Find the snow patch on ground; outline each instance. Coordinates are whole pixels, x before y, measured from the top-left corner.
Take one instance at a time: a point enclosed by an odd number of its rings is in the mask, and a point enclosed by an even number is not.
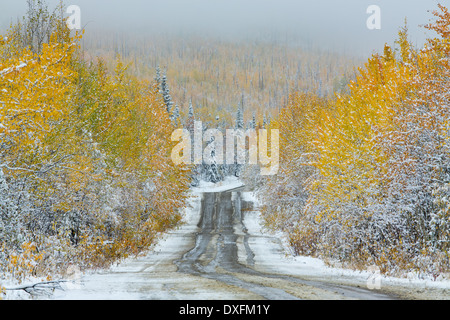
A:
[[[163,235],[151,251],[140,257],[131,257],[122,261],[107,270],[84,272],[77,281],[62,284],[63,290],[56,290],[51,299],[122,299],[192,299],[193,295],[197,299],[240,299],[239,295],[232,296],[228,291],[212,286],[210,280],[177,273],[176,266],[171,262],[179,257],[181,253],[188,251],[193,245],[189,235],[195,234],[198,230],[202,192],[217,192],[235,189],[244,185],[239,179],[232,177],[221,183],[215,184],[203,182],[196,188],[192,188],[189,202],[190,206],[185,209],[182,226]],[[281,234],[272,234],[264,229],[260,213],[257,209],[259,205],[257,197],[251,192],[242,192],[242,199],[254,202],[254,211],[244,211],[244,223],[250,236],[248,244],[255,255],[255,269],[269,273],[290,275],[312,280],[346,283],[366,287],[368,279],[374,275],[372,272],[329,267],[320,259],[302,256],[293,256],[290,251]],[[419,279],[417,275],[410,274],[408,278],[403,279],[383,276],[379,276],[381,287],[390,286],[402,286],[416,291],[422,287],[426,295],[430,288],[450,289],[450,281],[446,280],[434,281],[427,279]],[[5,299],[30,299],[29,295],[22,291],[9,291]]]
[[[260,204],[260,202],[258,198],[257,197],[254,192],[250,192],[246,191],[245,192],[241,192],[241,194],[242,200],[253,203],[255,208],[258,208]]]
[[[193,193],[210,192],[222,192],[245,186],[243,182],[241,181],[236,177],[235,177],[230,176],[225,178],[225,180],[217,183],[208,182],[204,181],[200,181],[199,186],[192,188]]]
[[[259,211],[256,210],[245,213],[244,223],[250,234],[257,237],[251,237],[249,243],[255,254],[256,261],[255,262],[260,268],[274,273],[285,274],[313,279],[333,281],[333,279],[354,284],[357,283],[362,286],[366,286],[369,280],[373,281],[376,277],[380,282],[381,289],[385,285],[410,287],[415,289],[422,288],[431,288],[450,289],[450,280],[444,279],[440,279],[434,280],[430,278],[424,279],[418,274],[410,273],[403,278],[380,275],[368,267],[368,271],[358,271],[344,268],[330,267],[321,259],[304,256],[294,256],[282,233],[272,233],[264,229]],[[258,200],[253,192],[242,192],[243,199],[249,201],[255,201],[255,207],[258,208]]]

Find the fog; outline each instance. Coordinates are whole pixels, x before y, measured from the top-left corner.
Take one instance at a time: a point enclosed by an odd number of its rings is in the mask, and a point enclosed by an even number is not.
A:
[[[115,32],[146,34],[195,34],[221,38],[238,40],[265,39],[289,42],[293,44],[318,46],[326,50],[332,50],[350,54],[365,55],[375,51],[381,51],[385,43],[392,44],[399,30],[404,25],[406,17],[412,42],[419,46],[424,42],[426,29],[419,26],[428,23],[433,16],[429,11],[437,8],[438,0],[269,0],[121,0],[66,0],[65,5],[79,5],[81,12],[81,21],[87,32],[98,30],[111,30]],[[8,25],[26,12],[26,0],[0,0],[0,28],[4,30]],[[374,4],[381,8],[381,30],[369,30],[365,24],[370,15],[366,13],[367,7]],[[50,7],[54,6],[60,1],[48,0]]]

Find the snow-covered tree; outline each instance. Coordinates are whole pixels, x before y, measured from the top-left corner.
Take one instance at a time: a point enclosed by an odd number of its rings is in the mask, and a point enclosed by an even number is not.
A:
[[[166,72],[164,72],[161,78],[161,80],[160,91],[163,97],[164,102],[166,106],[166,109],[170,116],[171,114],[172,116],[172,111],[173,103],[172,98],[170,93],[169,84],[168,84]]]
[[[176,127],[177,127],[180,121],[180,112],[179,107],[180,106],[176,105],[175,106],[172,117],[171,117],[173,122]]]
[[[210,157],[208,157],[203,165],[204,166],[203,173],[204,180],[207,181],[211,182],[216,183],[223,180],[223,177],[218,164],[217,165],[216,150],[216,145],[215,138],[213,135],[211,138],[205,149],[206,151],[206,148],[211,151],[210,152]]]
[[[250,129],[254,129],[252,130],[256,129],[257,125],[256,117],[255,113],[253,113],[252,118],[250,125]]]
[[[244,122],[243,112],[241,108],[239,106],[236,114],[235,127],[237,129],[244,129],[245,125]]]
[[[175,225],[180,220],[179,209],[185,205],[185,192],[188,187],[189,168],[175,165],[169,157],[173,144],[168,138],[173,131],[173,125],[158,88],[148,89],[148,82],[130,75],[119,58],[114,69],[109,70],[100,58],[97,63],[89,63],[77,52],[81,34],[61,38],[59,28],[46,38],[40,51],[33,52],[30,47],[32,43],[21,43],[22,28],[13,26],[0,41],[0,279],[6,274],[19,280],[31,275],[38,276],[52,275],[62,271],[68,262],[84,267],[103,267],[129,254],[137,254],[152,244],[157,234]],[[164,91],[168,99],[168,87]]]
[[[438,20],[426,28],[436,31],[439,36],[428,40],[423,48],[418,50],[408,41],[406,29],[399,32],[398,55],[386,44],[383,54],[373,55],[345,91],[332,100],[316,95],[293,94],[275,122],[281,130],[281,166],[277,176],[269,177],[261,190],[264,205],[261,211],[268,226],[285,232],[295,252],[302,254],[313,254],[340,260],[353,266],[375,264],[384,272],[396,272],[400,270],[419,270],[435,276],[449,271],[450,212],[449,208],[450,160],[449,126],[450,112],[450,64],[447,58],[450,53],[449,38],[450,14],[446,8],[439,4],[440,11],[434,12]],[[270,126],[265,117],[264,126]]]
[[[269,123],[269,122],[265,114],[264,113],[263,122],[263,126],[262,124],[263,129],[267,129],[267,127]]]
[[[14,200],[15,196],[14,197],[15,190],[10,190],[6,181],[6,178],[1,167],[0,168],[0,237],[2,241],[5,246],[11,246],[16,249],[19,249],[21,244],[20,239],[22,230],[20,218],[17,205]],[[2,250],[0,246],[0,255]],[[24,198],[24,202],[26,201]]]
[[[156,69],[156,73],[155,80],[157,83],[159,88],[161,88],[162,77],[161,76],[161,70],[159,65]]]
[[[194,109],[192,104],[192,100],[191,98],[189,102],[188,113],[188,119],[194,118]]]

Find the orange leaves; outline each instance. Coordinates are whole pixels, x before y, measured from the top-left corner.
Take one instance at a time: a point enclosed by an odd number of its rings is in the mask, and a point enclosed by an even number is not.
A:
[[[449,39],[450,37],[450,13],[446,7],[441,4],[438,4],[438,8],[440,9],[440,13],[438,10],[433,11],[433,15],[438,19],[432,24],[428,24],[424,27],[430,30],[434,30],[436,32],[444,39],[441,40],[445,41]]]

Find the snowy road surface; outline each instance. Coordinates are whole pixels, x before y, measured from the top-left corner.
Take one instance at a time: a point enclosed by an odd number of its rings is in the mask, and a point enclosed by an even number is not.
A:
[[[258,212],[247,209],[250,203],[241,198],[249,196],[241,191],[228,192],[220,190],[216,192],[197,192],[192,199],[192,207],[187,213],[184,226],[170,232],[145,256],[126,260],[106,271],[87,274],[77,281],[65,285],[65,290],[56,290],[52,299],[184,299],[188,300],[225,299],[273,299],[277,300],[296,299],[385,299],[408,298],[449,298],[448,284],[433,287],[427,282],[422,284],[405,280],[398,282],[382,278],[379,290],[368,290],[367,279],[373,274],[328,268],[320,260],[305,257],[289,258],[283,253],[283,247],[279,238],[261,231]]]

